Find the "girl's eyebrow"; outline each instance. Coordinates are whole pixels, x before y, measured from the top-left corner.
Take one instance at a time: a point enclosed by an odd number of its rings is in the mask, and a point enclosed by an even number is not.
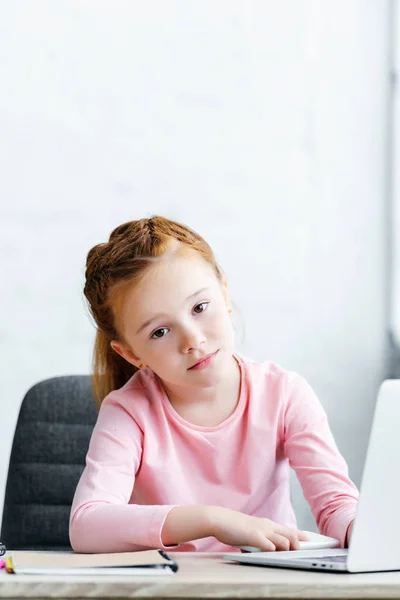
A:
[[[164,317],[169,316],[165,313],[159,313],[144,322],[139,328],[136,333],[137,334],[138,334],[144,329],[150,325],[153,321],[162,317]],[[192,298],[204,292],[209,288],[205,287],[204,287],[192,294],[187,297],[185,301],[186,302]]]

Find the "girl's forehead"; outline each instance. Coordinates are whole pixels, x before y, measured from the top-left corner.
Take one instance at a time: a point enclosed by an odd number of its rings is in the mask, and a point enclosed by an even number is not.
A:
[[[190,257],[175,255],[154,263],[148,267],[142,279],[126,291],[119,307],[115,307],[115,313],[121,321],[121,327],[127,332],[137,333],[141,325],[156,315],[173,315],[177,309],[181,309],[187,304],[196,300],[196,294],[202,292],[215,294],[220,286],[220,282],[212,266],[199,255]]]
[[[186,256],[174,255],[152,265],[149,270],[143,281],[147,279],[149,283],[157,282],[172,278],[185,281],[189,278],[204,277],[209,277],[215,274],[211,265],[199,255],[190,255]]]
[[[204,258],[197,254],[198,253],[189,255],[181,255],[177,254],[171,255],[166,258],[155,263],[149,267],[136,289],[139,295],[160,289],[164,291],[182,291],[183,293],[193,286],[200,285],[218,280],[213,268]]]

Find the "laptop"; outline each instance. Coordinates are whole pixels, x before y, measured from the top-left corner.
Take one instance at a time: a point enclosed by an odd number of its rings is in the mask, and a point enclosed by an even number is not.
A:
[[[399,516],[400,504],[400,478],[399,474],[400,454],[400,380],[386,380],[380,385],[369,441],[362,479],[358,504],[349,549],[331,548],[326,549],[270,552],[229,553],[224,555],[223,560],[253,565],[336,572],[356,573],[400,570],[400,520]]]

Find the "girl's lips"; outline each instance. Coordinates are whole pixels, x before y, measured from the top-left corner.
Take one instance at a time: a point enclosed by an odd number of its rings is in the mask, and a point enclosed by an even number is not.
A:
[[[209,355],[200,360],[200,361],[190,368],[187,370],[201,370],[207,368],[211,363],[217,354],[218,350],[212,354]]]

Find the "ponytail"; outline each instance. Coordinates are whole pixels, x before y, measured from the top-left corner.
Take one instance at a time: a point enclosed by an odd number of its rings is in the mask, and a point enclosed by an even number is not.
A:
[[[97,407],[100,408],[101,402],[110,392],[123,386],[139,369],[127,361],[110,347],[110,341],[105,333],[98,329],[96,335],[93,356],[93,369],[92,382],[94,395]]]

